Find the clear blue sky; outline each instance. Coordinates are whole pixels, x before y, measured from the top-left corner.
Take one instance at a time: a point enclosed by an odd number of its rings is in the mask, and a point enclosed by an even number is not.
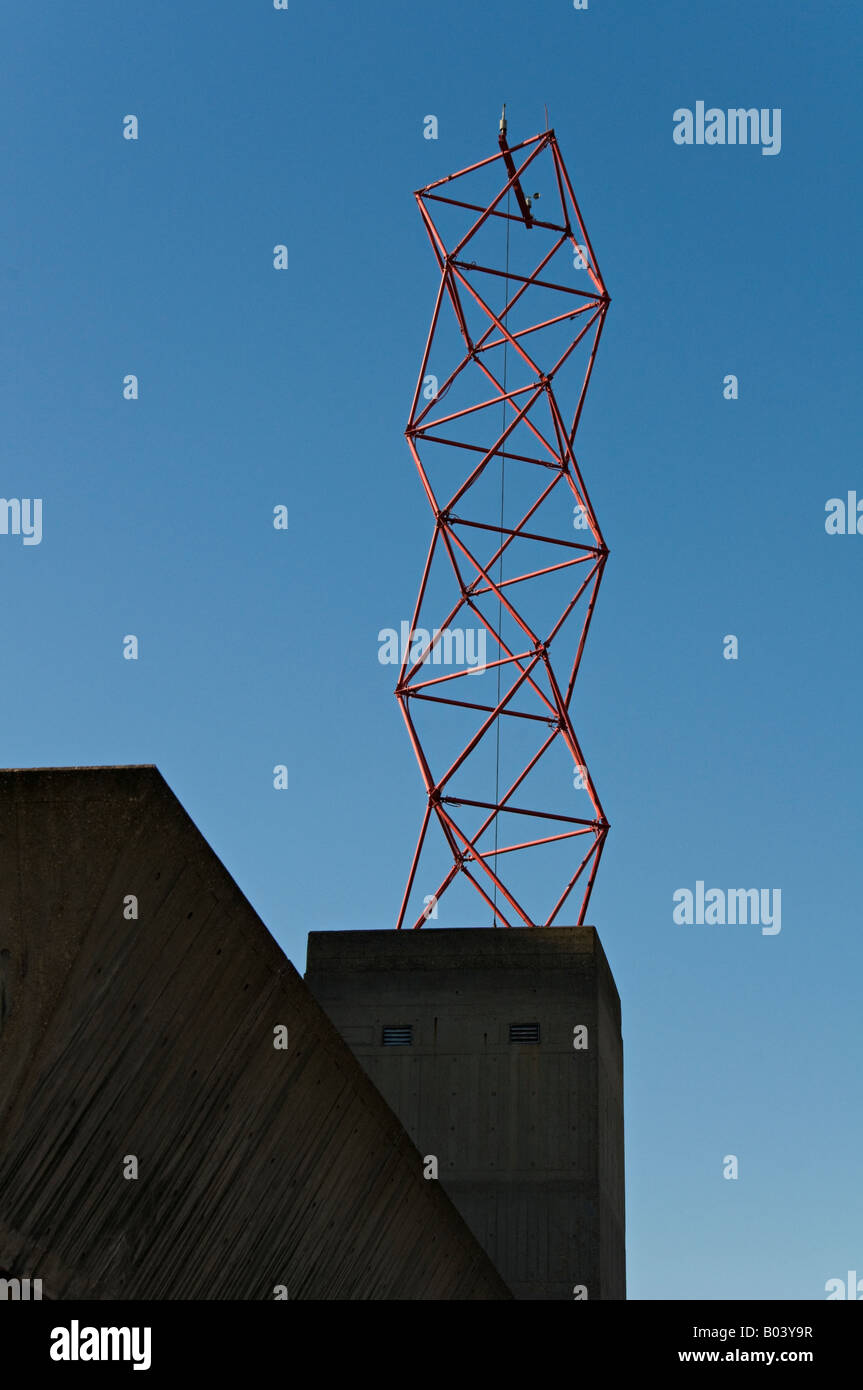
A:
[[[265,0],[7,6],[1,19],[3,496],[43,498],[42,544],[0,534],[5,670],[0,692],[3,765],[155,763],[300,971],[309,929],[389,926],[394,919],[422,807],[422,787],[378,646],[377,631],[410,616],[430,517],[402,436],[435,289],[435,272],[411,190],[494,151],[500,103],[506,99],[513,141],[538,132],[547,103],[613,300],[578,442],[580,459],[611,553],[579,682],[577,727],[612,827],[591,907],[623,999],[626,1060],[629,1285],[632,1298],[824,1298],[824,1281],[863,1266],[861,1207],[861,579],[863,536],[827,536],[825,501],[863,487],[860,459],[859,6],[782,0],[625,0],[523,4],[291,2],[286,14]],[[782,108],[782,152],[674,144],[673,111],[702,101],[719,108]],[[782,931],[673,924],[672,894],[696,884],[782,889]],[[140,376],[140,400],[122,400],[125,374]],[[272,269],[274,244],[289,245],[289,271]],[[289,532],[272,529],[275,504],[289,506]],[[272,789],[274,764],[289,766],[288,792]],[[122,659],[123,636],[140,638],[139,661]],[[139,141],[121,138],[127,113],[139,115]],[[722,1179],[724,1155],[738,1155],[739,1180]],[[739,400],[722,399],[727,373],[739,376]],[[739,660],[722,659],[727,633],[739,636]],[[438,115],[438,141],[422,138],[425,115]]]

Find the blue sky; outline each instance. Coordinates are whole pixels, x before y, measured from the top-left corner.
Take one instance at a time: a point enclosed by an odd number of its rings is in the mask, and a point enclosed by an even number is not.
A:
[[[494,152],[502,100],[513,142],[543,129],[547,104],[612,300],[579,436],[579,459],[611,552],[579,680],[576,725],[612,828],[590,907],[622,995],[625,1036],[629,1293],[632,1298],[823,1298],[825,1281],[862,1266],[860,1085],[861,591],[863,535],[827,536],[824,503],[863,487],[860,463],[859,8],[775,0],[615,2],[421,6],[267,1],[63,5],[53,0],[2,14],[2,285],[3,496],[43,498],[42,543],[0,534],[6,663],[0,698],[4,766],[155,763],[299,970],[309,929],[389,926],[395,919],[424,798],[393,692],[394,669],[378,662],[378,631],[410,617],[431,521],[403,436],[435,291],[436,273],[411,190]],[[782,931],[674,924],[672,894],[696,885],[781,889]],[[707,106],[782,109],[782,151],[674,143],[674,110]],[[722,1179],[724,1155],[739,1156],[739,1180]],[[139,140],[121,138],[126,114],[140,117]],[[139,376],[140,399],[123,400],[125,374]],[[139,636],[139,661],[123,660],[122,639]],[[288,791],[273,790],[273,766],[288,765]],[[289,270],[273,270],[276,243],[289,246]],[[271,527],[276,504],[289,507],[288,532]],[[724,635],[738,635],[739,659],[723,660]],[[739,400],[722,398],[726,374],[739,376]],[[438,116],[438,140],[422,136],[427,114]]]

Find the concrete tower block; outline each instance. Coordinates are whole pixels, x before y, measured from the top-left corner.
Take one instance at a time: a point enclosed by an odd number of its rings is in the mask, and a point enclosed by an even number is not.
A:
[[[595,929],[576,928],[313,932],[309,936],[306,983],[425,1157],[436,1158],[439,1181],[518,1299],[625,1299],[622,1037],[619,995]]]

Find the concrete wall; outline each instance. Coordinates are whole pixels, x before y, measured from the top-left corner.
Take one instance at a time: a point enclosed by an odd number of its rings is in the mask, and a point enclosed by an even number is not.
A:
[[[400,1117],[423,1155],[437,1156],[441,1182],[518,1299],[573,1299],[575,1285],[586,1286],[588,1300],[625,1298],[622,1049],[619,997],[596,931],[588,928],[438,930],[311,933],[305,979],[379,1090]],[[414,1041],[410,1047],[383,1047],[383,1026],[412,1024]],[[510,1043],[509,1024],[539,1022],[540,1045]],[[587,1024],[588,1049],[573,1049],[573,1027]]]
[[[46,1298],[270,1299],[275,1285],[286,1285],[290,1299],[500,1299],[511,1295],[439,1186],[423,1180],[419,1153],[154,767],[0,771],[0,1266],[21,1277],[42,1278]],[[272,1046],[278,1024],[289,1027],[287,1051]],[[124,898],[138,896],[138,920],[124,917]],[[125,1159],[137,1157],[138,1180],[123,1178]]]

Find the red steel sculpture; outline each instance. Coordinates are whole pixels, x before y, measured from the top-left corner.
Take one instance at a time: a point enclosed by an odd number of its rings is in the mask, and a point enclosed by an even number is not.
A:
[[[419,928],[458,875],[465,875],[491,911],[493,925],[552,926],[578,884],[578,925],[583,923],[609,826],[585,763],[569,709],[608,552],[575,457],[574,445],[609,300],[553,129],[509,147],[504,109],[497,153],[414,194],[440,270],[440,284],[405,435],[434,516],[434,528],[395,693],[424,779],[427,803],[397,923]],[[555,752],[575,786],[587,794],[582,817],[530,804],[528,788]],[[567,854],[550,911],[535,908],[550,879],[542,866],[514,884],[514,864],[550,845]],[[431,743],[419,734],[420,716],[436,706],[459,737],[433,772]],[[417,878],[433,816],[443,832],[445,861],[427,882]],[[481,663],[460,661],[455,620],[468,621],[490,657]],[[431,580],[442,564],[449,593],[436,612],[449,610],[442,627],[417,628],[424,609],[438,603]],[[448,644],[458,670],[432,674]],[[517,761],[500,784],[500,753],[509,747]],[[415,921],[407,908],[424,887],[423,907]],[[538,183],[545,192],[526,195]]]

